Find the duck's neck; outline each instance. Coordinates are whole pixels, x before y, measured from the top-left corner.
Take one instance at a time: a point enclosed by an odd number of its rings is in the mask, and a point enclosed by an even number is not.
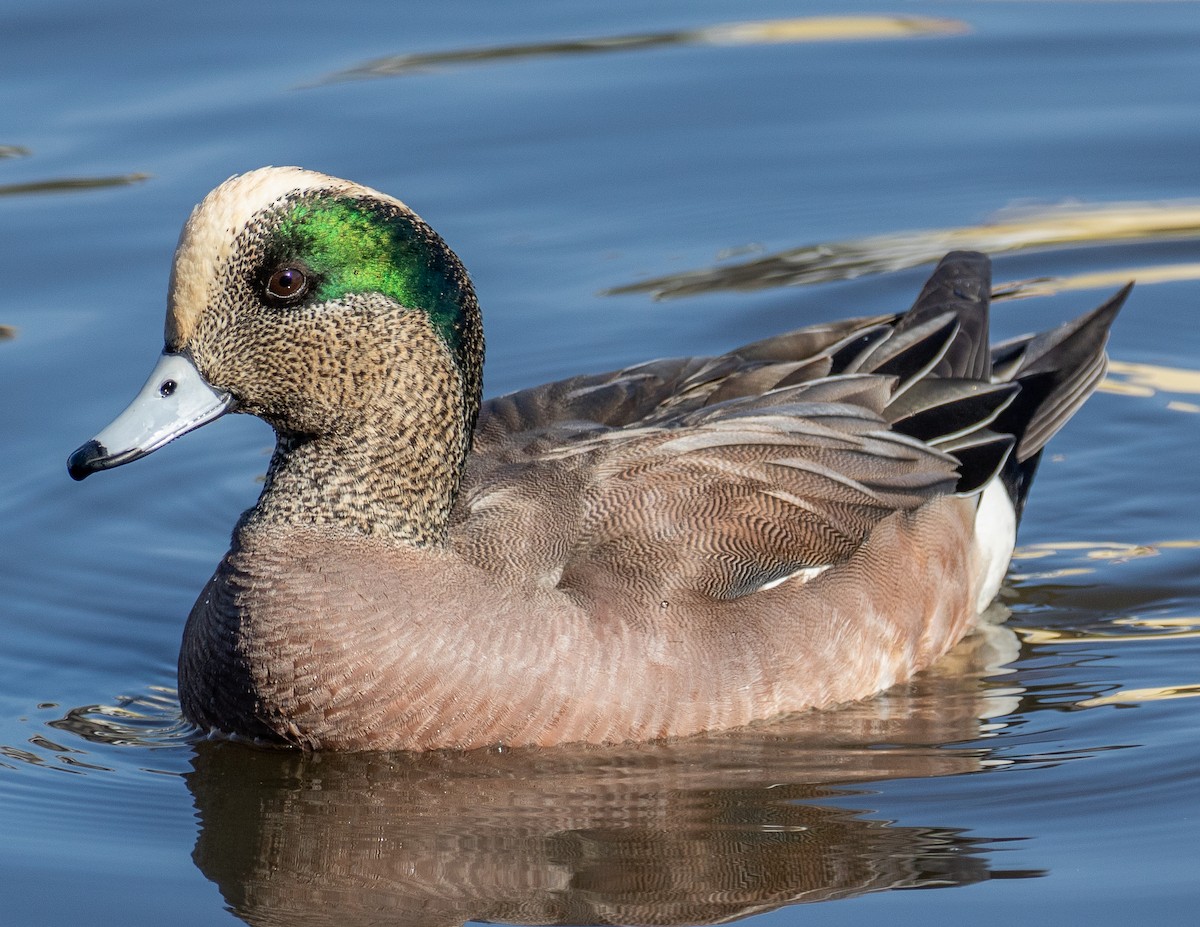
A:
[[[460,404],[447,397],[444,408],[425,409],[423,414],[414,414],[411,406],[400,405],[398,414],[344,433],[314,437],[279,434],[259,501],[243,518],[241,528],[280,527],[312,527],[375,537],[414,547],[438,546],[445,540],[449,516],[459,486],[474,416],[465,416]]]
[[[258,504],[243,516],[239,530],[261,527],[305,527],[366,536],[412,547],[443,545],[479,412],[484,348],[478,305],[460,264],[457,315],[440,328],[428,312],[367,303],[350,304],[362,347],[342,357],[343,369],[333,388],[310,390],[305,403],[294,402],[285,415],[260,413],[276,430],[277,442]],[[302,385],[295,392],[306,396]]]

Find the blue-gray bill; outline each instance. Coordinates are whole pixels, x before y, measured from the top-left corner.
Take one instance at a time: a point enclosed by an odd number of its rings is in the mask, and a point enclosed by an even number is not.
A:
[[[92,439],[73,452],[68,460],[68,469],[72,479],[81,480],[95,472],[116,467],[148,455],[173,440],[219,417],[232,409],[235,403],[229,393],[213,389],[185,354],[163,353],[146,383],[126,410]]]

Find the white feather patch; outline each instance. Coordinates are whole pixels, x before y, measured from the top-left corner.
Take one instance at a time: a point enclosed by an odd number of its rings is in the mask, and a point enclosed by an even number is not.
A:
[[[1016,518],[1015,511],[1006,489],[998,477],[993,477],[982,492],[976,515],[973,543],[982,574],[982,580],[976,604],[976,612],[982,612],[995,598],[1008,569],[1015,546],[1016,532]]]
[[[808,582],[828,569],[830,565],[827,564],[818,566],[806,567],[787,575],[770,581],[762,585],[758,591],[765,591],[776,587],[787,581],[796,579],[802,582]]]

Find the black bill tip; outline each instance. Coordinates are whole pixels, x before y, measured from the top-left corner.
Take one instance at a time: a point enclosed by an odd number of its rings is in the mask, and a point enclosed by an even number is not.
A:
[[[105,468],[104,462],[108,457],[108,453],[105,447],[93,438],[73,452],[68,459],[68,472],[74,480],[81,481],[91,474]]]

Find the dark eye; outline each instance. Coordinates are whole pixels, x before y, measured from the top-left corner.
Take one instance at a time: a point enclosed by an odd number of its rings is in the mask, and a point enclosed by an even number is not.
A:
[[[295,264],[288,264],[276,268],[267,279],[266,286],[266,294],[270,302],[277,305],[284,305],[294,303],[305,295],[309,287],[309,276],[306,268]]]

